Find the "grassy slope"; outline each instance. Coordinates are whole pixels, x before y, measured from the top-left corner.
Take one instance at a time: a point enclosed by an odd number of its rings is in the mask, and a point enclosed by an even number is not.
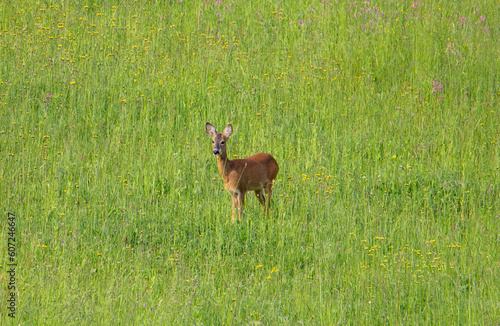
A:
[[[243,324],[258,320],[264,324],[409,323],[465,323],[494,324],[500,322],[498,191],[500,109],[498,97],[499,35],[498,5],[488,2],[481,4],[372,2],[368,3],[340,2],[277,4],[267,1],[204,3],[186,0],[146,5],[129,1],[104,5],[92,2],[51,5],[29,2],[1,6],[0,52],[3,63],[0,68],[0,189],[4,210],[17,214],[18,309],[15,323],[120,324]],[[266,220],[253,196],[248,197],[244,222],[234,225],[230,223],[230,199],[218,174],[204,126],[207,120],[220,129],[230,121],[236,130],[229,143],[229,152],[240,158],[263,150],[274,154],[280,165],[271,218]],[[0,247],[6,253],[7,223],[2,222]]]

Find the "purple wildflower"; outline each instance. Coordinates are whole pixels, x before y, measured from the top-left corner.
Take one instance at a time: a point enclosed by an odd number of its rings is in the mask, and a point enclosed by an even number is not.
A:
[[[440,92],[443,91],[443,87],[441,83],[438,81],[433,81],[433,85],[436,86],[432,89],[432,93]]]

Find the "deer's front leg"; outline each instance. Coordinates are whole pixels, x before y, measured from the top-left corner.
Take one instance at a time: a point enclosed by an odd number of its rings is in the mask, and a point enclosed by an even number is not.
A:
[[[242,192],[238,194],[238,218],[240,222],[242,219],[243,210],[244,206],[245,196],[245,192]]]
[[[236,194],[232,194],[232,213],[231,220],[233,224],[235,221],[235,215],[237,208],[238,210],[238,214],[239,216],[239,211],[238,206],[239,208],[238,199],[238,194],[234,193]]]

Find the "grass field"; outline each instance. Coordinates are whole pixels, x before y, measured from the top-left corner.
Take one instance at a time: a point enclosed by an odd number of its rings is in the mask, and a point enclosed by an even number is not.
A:
[[[339,325],[403,324],[408,325],[500,325],[500,123],[500,3],[493,1],[464,2],[448,1],[211,1],[177,0],[144,2],[125,1],[17,1],[0,4],[0,184],[1,220],[0,319],[11,325]],[[241,158],[260,152],[272,153],[280,165],[270,216],[266,218],[255,196],[248,196],[243,222],[231,224],[231,199],[220,178],[204,126],[208,120],[221,131],[228,122],[235,128],[228,144],[229,156]],[[15,311],[7,309],[14,297]],[[14,277],[15,291],[8,290]]]

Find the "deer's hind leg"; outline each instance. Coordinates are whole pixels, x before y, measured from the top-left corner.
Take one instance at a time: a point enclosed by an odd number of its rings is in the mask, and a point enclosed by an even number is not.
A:
[[[264,209],[265,209],[266,201],[266,199],[264,193],[264,189],[259,189],[261,190],[256,190],[254,191],[257,198]]]
[[[265,207],[266,211],[266,214],[269,215],[270,205],[272,194],[272,190],[274,181],[272,181],[267,184],[266,183],[265,190],[267,195],[267,199]]]

